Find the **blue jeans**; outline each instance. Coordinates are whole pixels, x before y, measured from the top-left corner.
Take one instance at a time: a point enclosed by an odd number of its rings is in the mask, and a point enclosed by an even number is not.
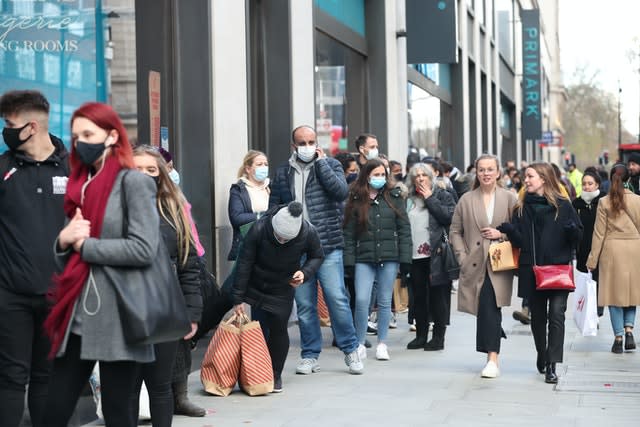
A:
[[[356,351],[358,344],[356,337],[355,330],[344,281],[343,253],[342,249],[337,249],[327,254],[316,276],[310,277],[300,286],[296,290],[295,295],[301,340],[301,358],[318,358],[322,347],[322,338],[317,308],[317,282],[319,281],[329,313],[333,332],[339,349],[346,354]]]
[[[614,332],[615,336],[624,336],[624,327],[633,327],[635,322],[636,308],[635,306],[627,307],[609,306],[609,310],[612,327]]]
[[[387,336],[391,315],[391,304],[393,292],[393,286],[398,270],[398,262],[385,262],[383,263],[356,263],[355,270],[356,308],[355,318],[356,332],[358,343],[363,344],[365,340],[372,290],[375,281],[377,285],[376,295],[378,308],[377,325],[378,342],[384,342]]]

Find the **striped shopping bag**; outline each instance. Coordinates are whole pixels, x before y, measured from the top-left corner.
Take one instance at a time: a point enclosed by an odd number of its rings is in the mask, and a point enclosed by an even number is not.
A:
[[[239,382],[240,386],[244,392],[251,396],[261,395],[269,393],[273,391],[274,382],[272,362],[259,321],[250,321],[245,315],[244,322],[240,326],[240,369]]]
[[[238,317],[234,315],[225,322],[221,322],[211,340],[208,347],[202,362],[200,375],[202,384],[207,392],[219,396],[226,396],[230,394],[237,382],[240,369],[240,330],[237,324]]]

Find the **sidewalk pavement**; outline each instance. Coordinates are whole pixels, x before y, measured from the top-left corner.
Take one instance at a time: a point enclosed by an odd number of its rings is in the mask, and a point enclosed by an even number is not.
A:
[[[520,300],[514,296],[512,307],[503,308],[503,326],[508,337],[502,344],[500,363],[501,376],[496,379],[482,379],[479,374],[486,360],[484,355],[475,351],[475,317],[455,311],[458,302],[453,294],[451,320],[443,351],[406,350],[406,345],[415,334],[408,332],[407,314],[399,315],[397,330],[390,330],[388,343],[391,361],[375,361],[375,337],[368,336],[374,347],[368,351],[364,375],[348,375],[341,351],[331,347],[331,328],[323,328],[324,346],[319,360],[321,371],[307,376],[294,374],[299,355],[299,333],[296,325],[290,327],[291,347],[283,375],[284,393],[258,397],[249,397],[237,389],[228,397],[211,396],[205,393],[199,379],[199,371],[192,372],[189,381],[190,398],[196,403],[208,409],[208,415],[203,418],[174,417],[173,426],[219,427],[252,425],[263,426],[505,426],[640,426],[640,354],[636,351],[617,355],[610,352],[613,337],[607,311],[602,320],[598,336],[585,338],[578,333],[572,318],[572,296],[567,311],[564,362],[556,368],[561,381],[556,385],[545,384],[543,375],[537,372],[535,364],[536,355],[530,328],[512,319],[512,311],[520,307]]]

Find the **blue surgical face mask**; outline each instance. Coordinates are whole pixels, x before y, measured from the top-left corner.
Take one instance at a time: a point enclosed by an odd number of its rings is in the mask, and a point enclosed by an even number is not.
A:
[[[169,176],[173,182],[177,185],[181,184],[180,183],[180,176],[178,172],[174,169],[173,169],[169,172]]]
[[[379,152],[377,148],[375,148],[369,150],[366,156],[367,160],[371,160],[379,157]]]
[[[297,149],[297,155],[300,160],[306,163],[310,162],[315,158],[316,154],[316,145],[307,145],[303,146],[299,146]]]
[[[268,166],[259,166],[255,168],[254,178],[258,181],[263,182],[268,176],[269,171]]]
[[[369,185],[374,189],[378,190],[382,188],[386,183],[386,178],[384,177],[378,177],[374,176],[369,178]]]

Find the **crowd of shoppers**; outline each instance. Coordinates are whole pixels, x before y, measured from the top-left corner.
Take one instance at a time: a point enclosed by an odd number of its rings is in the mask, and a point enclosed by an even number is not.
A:
[[[282,375],[289,347],[288,320],[295,306],[302,346],[295,372],[304,376],[318,371],[322,342],[317,296],[321,288],[329,313],[336,346],[342,351],[349,374],[362,374],[367,356],[367,331],[372,309],[376,310],[377,330],[376,360],[391,360],[386,340],[392,323],[393,287],[398,276],[410,283],[410,319],[415,321],[415,338],[406,344],[409,350],[443,351],[450,315],[452,280],[431,273],[442,270],[442,250],[450,245],[460,270],[457,290],[458,310],[476,316],[476,351],[487,354],[482,378],[498,378],[501,341],[506,335],[502,325],[502,308],[510,306],[515,272],[518,276],[518,295],[523,301],[522,323],[530,322],[536,353],[536,367],[548,384],[558,382],[556,364],[562,363],[568,290],[537,290],[534,266],[568,265],[575,260],[578,271],[591,272],[598,285],[598,307],[608,306],[614,337],[611,351],[616,354],[635,349],[633,330],[640,293],[631,283],[639,273],[632,257],[640,246],[640,202],[633,187],[640,156],[631,156],[629,165],[615,164],[606,183],[594,167],[581,172],[571,163],[567,173],[550,163],[506,164],[503,173],[498,157],[484,153],[463,173],[448,162],[410,152],[404,177],[401,162],[386,159],[374,134],[360,134],[354,142],[356,152],[327,157],[312,126],[295,127],[291,135],[291,157],[271,174],[266,153],[249,150],[229,191],[228,213],[233,235],[228,260],[236,262],[225,307],[242,315],[250,304],[252,317],[260,321],[272,361],[275,393],[283,390]],[[61,140],[48,133],[49,102],[37,91],[11,91],[0,97],[0,115],[4,120],[3,138],[10,150],[0,156],[0,171],[4,177],[0,194],[0,251],[7,261],[0,274],[0,417],[10,427],[20,425],[28,385],[28,405],[33,426],[63,426],[68,423],[80,394],[98,361],[102,383],[102,405],[106,426],[137,426],[138,393],[143,380],[149,391],[152,425],[171,426],[173,413],[202,417],[206,412],[188,401],[186,380],[191,367],[190,345],[203,317],[202,277],[204,253],[169,151],[150,146],[132,147],[119,117],[110,106],[87,102],[72,114],[70,155]],[[125,272],[144,268],[153,262],[160,244],[168,248],[192,327],[171,341],[150,344],[127,341],[110,268]],[[516,270],[493,271],[489,262],[489,245],[507,240],[521,252]],[[41,210],[30,209],[36,197],[44,204]]]

